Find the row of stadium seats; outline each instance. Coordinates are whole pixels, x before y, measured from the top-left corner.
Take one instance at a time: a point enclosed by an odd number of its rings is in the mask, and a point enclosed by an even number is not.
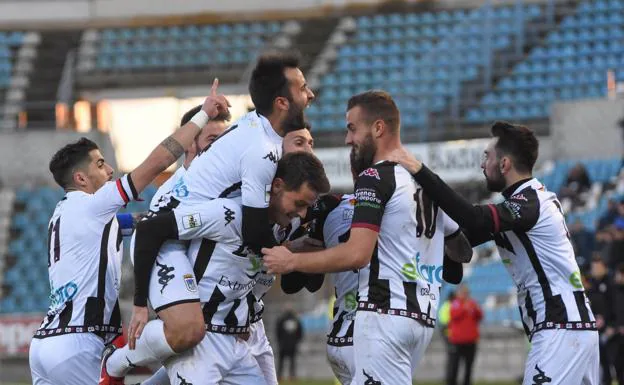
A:
[[[395,96],[397,103],[403,110],[403,127],[409,129],[426,125],[429,112],[442,112],[448,104],[450,98],[459,95],[461,82],[477,79],[480,66],[490,66],[490,56],[486,52],[493,52],[511,47],[516,36],[520,34],[524,24],[542,15],[542,9],[537,4],[523,6],[483,7],[468,11],[461,10],[419,14],[362,16],[356,19],[358,29],[352,39],[340,48],[335,68],[322,78],[318,101],[308,111],[312,124],[320,130],[336,130],[343,127],[343,110],[334,106],[341,105],[356,91],[374,88],[383,88]],[[507,23],[488,21],[489,17],[515,20]],[[537,111],[532,114],[541,115],[544,111]]]
[[[245,23],[209,25],[172,26],[168,27],[112,28],[101,30],[99,34],[100,40],[97,45],[96,68],[101,71],[122,70],[152,70],[157,68],[184,67],[243,65],[253,60],[258,51],[269,42],[273,36],[281,30],[283,23],[275,22]],[[188,52],[196,52],[199,47],[200,51],[196,54],[189,55]]]
[[[480,102],[480,106],[468,110],[465,117],[466,121],[475,123],[491,120],[493,116],[500,119],[520,119],[530,117],[508,108],[499,106],[503,104],[515,103],[513,96],[501,102],[500,95],[510,95],[508,91],[529,90],[539,90],[543,92],[544,98],[529,100],[524,107],[535,112],[542,111],[536,118],[547,118],[549,111],[549,104],[557,100],[575,100],[589,98],[598,98],[606,95],[606,70],[624,69],[624,29],[622,25],[624,18],[624,1],[620,0],[601,1],[584,1],[579,4],[575,14],[564,18],[557,30],[550,32],[543,45],[533,48],[526,60],[517,64],[511,74],[501,80],[493,91],[487,92]],[[624,71],[616,71],[616,78],[620,81],[624,80]]]
[[[47,230],[49,219],[57,203],[63,196],[63,190],[56,188],[44,187],[33,189],[17,189],[15,197],[16,206],[23,206],[24,210],[13,214],[11,221],[11,229],[20,235],[9,243],[8,254],[16,257],[16,263],[5,272],[3,282],[10,287],[10,294],[0,301],[0,313],[25,312],[44,312],[49,304],[48,298],[50,291],[47,268],[48,251],[47,240]],[[146,212],[152,197],[156,191],[155,186],[149,186],[141,195],[143,201],[132,202],[120,212]]]

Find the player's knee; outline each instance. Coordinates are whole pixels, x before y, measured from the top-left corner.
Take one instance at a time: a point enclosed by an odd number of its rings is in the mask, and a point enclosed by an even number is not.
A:
[[[178,353],[185,351],[194,347],[201,342],[205,334],[205,326],[203,320],[186,319],[185,322],[178,323],[169,329],[170,331],[168,338],[169,344],[174,351]]]

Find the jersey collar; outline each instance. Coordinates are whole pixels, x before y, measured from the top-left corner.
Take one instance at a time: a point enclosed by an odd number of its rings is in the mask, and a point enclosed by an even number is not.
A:
[[[513,195],[517,193],[530,186],[535,189],[539,189],[543,188],[542,184],[535,178],[527,178],[521,180],[517,182],[505,189],[502,193],[505,199],[509,199]]]
[[[262,125],[265,131],[271,138],[272,139],[277,141],[281,143],[284,139],[279,135],[277,133],[270,123],[266,117],[260,114],[256,111],[255,112],[255,113]]]

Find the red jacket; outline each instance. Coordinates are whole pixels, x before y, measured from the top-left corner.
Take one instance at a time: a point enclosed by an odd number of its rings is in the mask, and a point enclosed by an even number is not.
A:
[[[450,315],[450,319],[448,327],[449,335],[449,341],[454,344],[470,344],[478,342],[479,336],[479,323],[483,316],[482,312],[478,304],[472,299],[463,300],[459,299],[455,299],[451,304]]]

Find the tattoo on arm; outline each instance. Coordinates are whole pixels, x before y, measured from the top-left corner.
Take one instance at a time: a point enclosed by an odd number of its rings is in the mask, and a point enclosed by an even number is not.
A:
[[[184,149],[183,147],[178,141],[171,137],[167,137],[161,144],[167,151],[169,151],[174,158],[176,160],[181,157],[184,153]]]

